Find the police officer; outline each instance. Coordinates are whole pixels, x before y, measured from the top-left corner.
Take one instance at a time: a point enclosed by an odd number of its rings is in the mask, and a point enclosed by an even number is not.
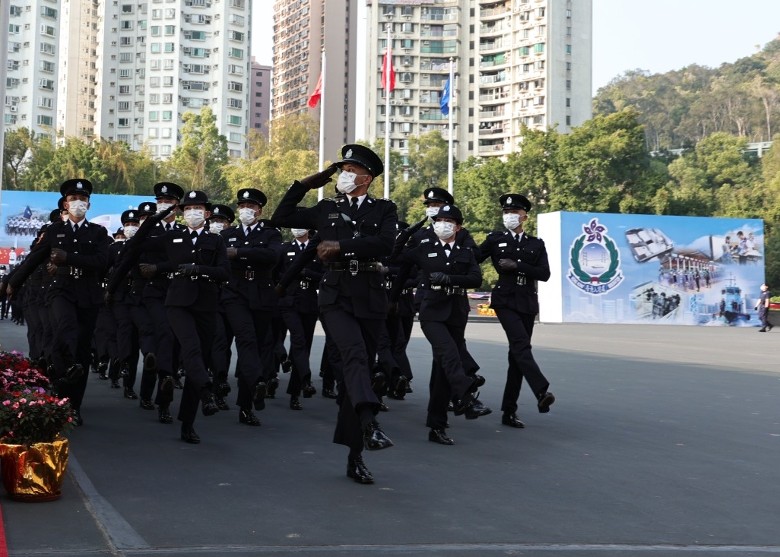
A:
[[[535,317],[539,309],[536,285],[538,280],[547,281],[551,275],[545,246],[543,241],[524,232],[523,223],[527,220],[531,205],[528,199],[520,194],[508,193],[498,199],[503,211],[503,222],[506,230],[491,232],[480,247],[480,261],[490,258],[499,276],[491,294],[491,304],[506,334],[509,345],[509,365],[502,403],[502,424],[517,428],[523,428],[524,424],[517,416],[517,403],[523,378],[527,381],[536,398],[539,412],[546,413],[556,398],[548,390],[549,384],[531,353],[531,341]]]
[[[454,441],[446,434],[448,405],[451,398],[455,399],[454,410],[456,415],[464,415],[468,419],[474,419],[491,413],[490,409],[478,403],[474,395],[479,385],[476,378],[467,375],[460,356],[465,342],[465,330],[470,309],[465,289],[478,287],[482,281],[481,271],[472,250],[457,245],[456,235],[463,222],[463,217],[459,208],[454,205],[443,205],[433,217],[433,229],[438,241],[423,243],[403,254],[399,280],[403,281],[414,267],[419,269],[422,277],[419,287],[422,292],[419,313],[419,319],[422,330],[431,345],[435,363],[431,380],[431,390],[426,424],[430,428],[429,441],[445,445],[453,445]],[[404,285],[400,284],[393,290],[394,301]]]
[[[380,259],[391,253],[396,232],[397,214],[395,204],[388,200],[371,198],[368,194],[369,185],[384,171],[382,161],[371,149],[360,145],[345,145],[342,149],[342,160],[323,171],[293,183],[281,201],[273,217],[274,224],[294,228],[316,229],[321,240],[317,247],[318,256],[325,266],[325,272],[319,286],[318,302],[321,322],[337,353],[330,356],[341,361],[335,370],[342,375],[339,391],[340,408],[333,442],[350,447],[347,465],[347,476],[359,483],[373,483],[373,478],[362,459],[362,449],[378,450],[394,445],[374,419],[379,410],[379,401],[371,387],[371,368],[375,359],[377,342],[388,308],[388,299],[383,287]],[[307,208],[297,207],[309,190],[324,186],[339,167],[341,171],[337,184],[338,190],[346,195],[342,200],[323,199],[317,205]]]
[[[258,427],[261,423],[251,409],[263,410],[269,381],[272,377],[274,340],[271,322],[277,299],[272,279],[273,269],[278,263],[282,247],[282,237],[278,230],[259,220],[267,200],[266,194],[254,188],[243,188],[237,192],[237,201],[239,225],[221,233],[226,244],[231,273],[230,280],[222,289],[221,304],[225,309],[226,317],[235,336],[237,355],[236,375],[238,380],[239,423]]]
[[[51,355],[58,394],[70,398],[74,409],[76,425],[82,425],[81,409],[90,361],[92,340],[99,309],[103,302],[101,282],[104,276],[110,240],[104,227],[89,222],[86,218],[93,187],[87,179],[71,179],[64,181],[59,190],[65,200],[63,205],[69,216],[67,222],[55,222],[48,227],[40,241],[27,257],[9,281],[9,288],[17,289],[39,265],[48,259],[54,277],[47,292],[47,298],[53,330],[53,343]]]

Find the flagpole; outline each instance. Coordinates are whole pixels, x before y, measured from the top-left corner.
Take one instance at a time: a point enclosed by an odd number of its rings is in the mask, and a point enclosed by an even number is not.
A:
[[[389,200],[390,196],[390,98],[391,92],[390,81],[390,76],[392,69],[391,35],[390,30],[392,24],[388,22],[387,27],[387,63],[383,67],[383,76],[385,91],[385,107],[386,111],[385,128],[385,143],[384,180],[384,198]]]
[[[454,90],[454,59],[450,56],[449,81],[449,93],[447,105],[448,107],[448,124],[449,132],[448,155],[448,191],[452,196],[453,192],[453,160],[454,156],[453,151],[453,118],[452,101]]]
[[[319,152],[319,159],[318,163],[320,171],[324,170],[325,156],[325,111],[324,106],[326,98],[326,58],[325,49],[323,48],[321,56],[321,68],[320,107]],[[318,201],[323,199],[324,195],[324,186],[319,188],[318,189]]]

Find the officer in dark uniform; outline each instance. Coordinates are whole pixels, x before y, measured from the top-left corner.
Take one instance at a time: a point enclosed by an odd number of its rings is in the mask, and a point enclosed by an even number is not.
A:
[[[220,410],[229,410],[230,407],[225,400],[231,389],[228,380],[229,371],[232,354],[231,346],[234,340],[234,336],[225,312],[224,307],[221,303],[218,309],[218,315],[210,364],[214,383],[214,393],[216,402]],[[231,227],[235,220],[234,211],[229,206],[221,204],[213,204],[211,215],[208,221],[209,232],[220,234]]]
[[[65,199],[64,206],[70,216],[67,222],[55,222],[48,227],[40,241],[11,278],[9,285],[12,289],[17,289],[39,265],[48,259],[54,277],[47,293],[47,298],[53,329],[53,342],[51,357],[54,368],[54,378],[59,396],[69,397],[76,414],[75,423],[80,426],[83,422],[80,411],[87,382],[87,371],[90,365],[92,340],[99,308],[103,302],[101,282],[103,278],[108,258],[109,237],[105,228],[88,222],[85,217],[93,187],[87,179],[70,179],[61,184],[60,192]]]
[[[372,150],[360,145],[345,145],[342,149],[342,160],[323,171],[293,183],[281,201],[272,219],[277,225],[295,228],[316,229],[321,240],[317,247],[318,256],[325,266],[325,273],[320,283],[318,300],[322,324],[338,353],[340,364],[336,371],[342,375],[339,391],[340,409],[333,442],[350,447],[347,476],[360,483],[373,483],[373,478],[362,460],[362,449],[379,450],[393,445],[374,419],[379,410],[379,401],[371,386],[371,369],[375,359],[377,342],[388,308],[388,300],[384,288],[380,259],[391,253],[396,232],[397,214],[395,204],[388,200],[373,198],[367,195],[369,186],[383,171],[382,161]],[[336,188],[346,195],[342,200],[323,199],[315,207],[301,208],[297,207],[309,190],[324,186],[340,166],[341,171]]]
[[[431,394],[428,407],[427,425],[430,429],[429,441],[451,446],[455,442],[446,435],[448,405],[451,398],[455,399],[454,410],[456,415],[464,415],[469,420],[492,413],[490,409],[477,403],[474,393],[478,387],[477,379],[466,374],[460,355],[465,339],[465,330],[470,309],[465,289],[478,287],[482,281],[481,271],[472,250],[456,245],[456,235],[463,222],[462,212],[455,205],[443,205],[433,217],[433,229],[437,237],[437,242],[425,242],[403,254],[399,280],[403,281],[410,273],[413,268],[419,269],[422,277],[419,288],[422,292],[419,319],[422,330],[431,345],[435,364],[431,381]],[[392,298],[396,299],[402,288],[402,284],[394,289]]]
[[[538,280],[547,281],[551,275],[544,242],[523,232],[523,223],[527,220],[531,205],[527,198],[519,194],[510,193],[500,196],[499,202],[503,210],[503,220],[506,230],[491,232],[480,247],[480,261],[490,258],[499,276],[491,294],[491,304],[507,336],[509,347],[509,364],[502,402],[502,424],[522,429],[524,425],[515,414],[523,377],[527,381],[536,398],[539,412],[546,413],[556,398],[548,390],[549,384],[535,360],[530,349],[535,317],[539,309],[536,285]]]
[[[294,410],[303,409],[299,398],[302,393],[305,398],[309,398],[316,394],[316,390],[311,381],[310,356],[314,333],[318,318],[317,287],[323,275],[322,265],[316,258],[316,251],[308,250],[308,260],[292,280],[290,285],[279,299],[278,307],[290,337],[289,358],[292,364],[290,378],[286,393],[290,395],[290,408]],[[282,277],[295,260],[304,253],[310,242],[308,228],[293,228],[292,232],[294,239],[283,244],[282,257],[279,270]]]

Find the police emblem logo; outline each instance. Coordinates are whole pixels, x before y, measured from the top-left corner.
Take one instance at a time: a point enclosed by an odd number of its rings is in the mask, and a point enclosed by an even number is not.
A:
[[[344,158],[351,158],[353,153],[352,149],[350,149],[345,153]]]
[[[244,191],[243,198],[247,199],[248,197],[249,199],[249,193],[247,190],[245,193]]]
[[[77,182],[76,187],[78,189],[83,189],[83,184],[81,182]]]
[[[215,207],[217,208],[214,208],[212,212],[216,215],[220,213],[220,211],[219,207]]]
[[[429,200],[434,198],[434,192],[432,191],[430,191],[428,195]]]
[[[131,212],[128,214],[128,218],[134,218],[134,216],[135,216],[133,212]]]
[[[161,190],[162,193],[167,193],[168,189],[167,186],[163,185],[160,190]]]
[[[196,193],[197,192],[193,191],[189,193],[189,197],[191,198],[195,198],[196,197]]]
[[[567,277],[572,284],[584,292],[591,295],[602,295],[617,287],[623,281],[624,277],[621,268],[620,254],[614,242],[607,233],[607,227],[594,218],[582,227],[583,233],[572,244],[569,251],[569,259],[570,265]]]
[[[509,205],[513,204],[512,203],[512,198],[510,197],[509,196],[506,200],[506,204]]]

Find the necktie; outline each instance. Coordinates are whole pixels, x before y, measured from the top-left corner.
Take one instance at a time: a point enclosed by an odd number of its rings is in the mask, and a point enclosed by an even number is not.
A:
[[[518,242],[520,242],[520,234],[516,234],[515,236],[515,240]]]
[[[77,223],[74,223],[73,228],[74,234],[78,232],[79,226]]]
[[[304,243],[299,243],[299,251],[304,251],[306,247],[306,244]]]
[[[195,244],[197,240],[198,236],[198,233],[194,230],[190,233],[192,240],[193,244]]]
[[[245,236],[248,237],[252,229],[250,228],[252,227],[246,227],[245,230]]]
[[[165,229],[166,231],[170,231],[171,229],[171,223],[166,223],[165,225]]]
[[[445,244],[444,247],[445,253],[447,257],[449,257],[451,253],[451,248],[449,244]]]
[[[353,215],[356,213],[358,208],[359,200],[356,196],[351,199],[350,214]]]

